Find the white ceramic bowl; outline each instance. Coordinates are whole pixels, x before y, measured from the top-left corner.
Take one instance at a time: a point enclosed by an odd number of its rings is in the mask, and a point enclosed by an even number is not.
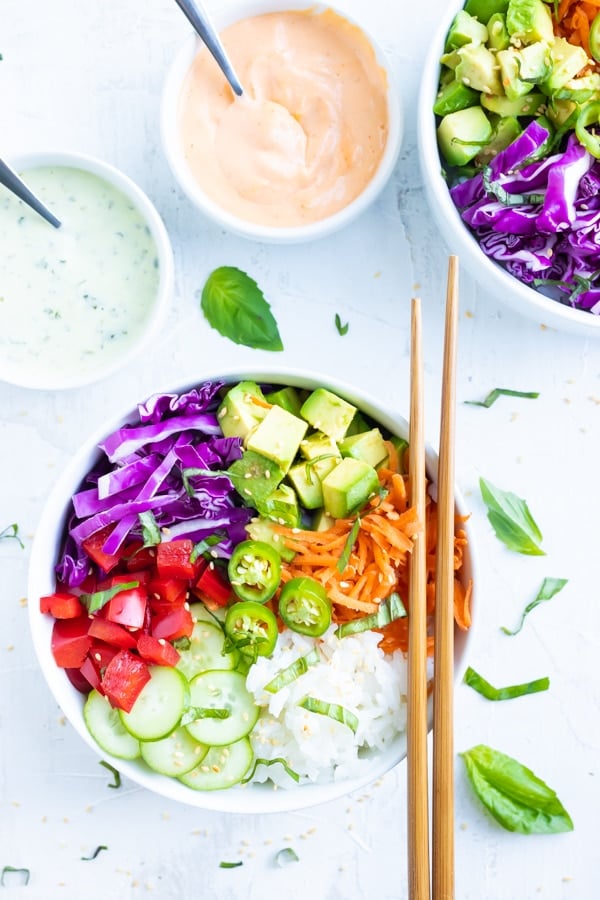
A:
[[[378,169],[362,192],[351,202],[337,212],[321,220],[304,225],[284,227],[261,225],[244,219],[226,210],[206,194],[193,176],[183,152],[179,124],[179,103],[182,86],[194,58],[203,45],[193,33],[176,56],[167,75],[162,96],[161,117],[161,136],[166,157],[175,179],[189,199],[207,216],[227,230],[254,240],[275,243],[292,243],[308,241],[325,236],[347,225],[368,208],[380,193],[390,178],[399,154],[403,133],[403,118],[399,92],[390,62],[381,49],[360,24],[330,4],[301,1],[296,3],[285,0],[241,0],[215,12],[214,19],[217,28],[221,29],[242,19],[271,12],[307,10],[317,13],[329,8],[362,29],[375,50],[377,61],[386,73],[387,87],[388,138]]]
[[[99,457],[98,444],[101,439],[132,418],[131,409],[101,426],[74,456],[61,475],[48,499],[37,527],[30,560],[28,586],[30,628],[38,660],[45,678],[56,700],[72,725],[87,744],[104,759],[108,759],[119,771],[147,789],[180,802],[202,808],[237,813],[262,813],[300,809],[334,799],[367,786],[403,760],[406,754],[406,735],[400,734],[385,752],[372,753],[369,769],[359,778],[316,785],[304,785],[276,790],[266,784],[255,784],[208,792],[195,791],[174,780],[151,771],[141,762],[113,758],[100,749],[90,735],[84,722],[82,711],[84,698],[72,685],[64,671],[56,666],[51,651],[52,618],[39,612],[38,598],[55,590],[54,569],[62,542],[70,499]],[[383,408],[361,391],[343,382],[296,370],[280,368],[272,371],[246,369],[242,372],[215,372],[200,374],[193,384],[161,387],[159,392],[178,393],[205,381],[222,381],[229,383],[249,379],[268,384],[292,385],[309,389],[326,386],[356,405],[393,433],[403,437],[408,435],[407,421],[396,413]],[[461,576],[465,583],[472,580],[476,621],[476,556],[472,531],[467,520],[464,526],[468,540]],[[456,630],[455,645],[455,673],[457,682],[464,673],[468,645],[473,641],[474,628],[473,624],[468,632]],[[438,460],[432,450],[427,450],[427,468],[429,476],[435,481]],[[465,501],[457,490],[456,505],[458,514],[467,515]]]
[[[461,262],[484,289],[519,313],[542,324],[557,330],[588,337],[600,337],[600,316],[572,308],[545,296],[536,289],[524,284],[483,253],[476,238],[464,224],[452,200],[443,174],[437,143],[435,118],[432,109],[437,94],[440,65],[439,60],[444,51],[445,38],[456,13],[464,6],[464,0],[453,0],[448,5],[437,31],[430,44],[423,70],[418,107],[418,133],[419,155],[423,182],[428,201],[442,236],[453,253],[459,256]]]
[[[150,234],[158,270],[158,278],[146,312],[139,319],[132,336],[124,339],[118,350],[103,355],[100,350],[96,363],[82,368],[61,371],[55,362],[33,363],[25,359],[10,359],[8,355],[0,352],[0,379],[22,387],[52,390],[80,387],[106,377],[133,360],[157,336],[166,316],[172,298],[174,281],[172,249],[166,229],[156,209],[144,192],[125,174],[110,164],[86,154],[56,150],[20,153],[9,160],[11,165],[28,183],[27,173],[39,168],[76,169],[97,177],[121,194],[131,203]],[[69,204],[66,196],[63,208],[53,207],[53,211],[63,224],[55,235],[73,267],[82,266],[82,278],[86,278],[87,270],[84,264],[88,251],[82,253],[69,229]],[[136,287],[135,272],[128,259],[124,265],[120,286],[119,302],[126,305],[135,295]],[[106,218],[106,229],[101,225],[94,213],[89,213],[89,230],[95,241],[111,228],[110,212]],[[33,313],[36,319],[42,318],[46,294],[40,290]],[[42,227],[47,229],[51,239],[55,237],[53,227],[40,221]],[[81,303],[81,296],[73,293],[72,304]],[[94,279],[90,276],[88,290],[94,290]],[[125,286],[125,276],[131,277],[131,286]],[[25,282],[28,273],[24,270],[23,277]],[[73,342],[77,344],[77,336],[73,335]],[[33,269],[35,261],[32,257],[31,264]]]

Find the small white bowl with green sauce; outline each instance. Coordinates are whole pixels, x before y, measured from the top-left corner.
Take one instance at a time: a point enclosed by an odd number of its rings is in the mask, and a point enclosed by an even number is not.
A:
[[[102,160],[79,153],[43,150],[14,156],[9,162],[35,194],[52,210],[62,224],[57,230],[6,189],[0,185],[0,361],[0,380],[27,388],[57,390],[79,387],[103,379],[131,361],[156,336],[168,310],[173,292],[173,257],[169,237],[159,214],[145,193],[125,174]]]

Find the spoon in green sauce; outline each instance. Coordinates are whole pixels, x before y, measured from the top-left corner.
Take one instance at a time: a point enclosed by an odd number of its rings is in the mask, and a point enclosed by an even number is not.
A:
[[[11,167],[0,158],[0,182],[47,221],[56,228],[61,227],[61,222],[42,202],[27,186],[20,177],[10,168]]]

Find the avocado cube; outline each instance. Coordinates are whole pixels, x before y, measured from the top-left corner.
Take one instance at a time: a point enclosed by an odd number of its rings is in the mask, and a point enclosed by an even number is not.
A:
[[[295,552],[286,546],[282,537],[275,529],[277,523],[270,519],[264,518],[259,516],[252,519],[246,526],[246,532],[249,538],[256,541],[260,541],[268,544],[276,549],[282,560],[289,562],[294,558]]]
[[[326,476],[322,483],[324,507],[327,513],[335,518],[343,518],[358,510],[379,487],[379,481],[376,470],[364,461],[346,457]]]
[[[389,456],[388,450],[380,430],[378,428],[374,428],[369,431],[346,437],[340,442],[339,447],[342,457],[350,457],[361,460],[376,468],[388,460]]]
[[[301,412],[302,417],[314,428],[323,432],[335,441],[339,441],[345,435],[356,412],[356,407],[324,388],[317,388],[309,396],[302,405]]]
[[[508,146],[522,133],[522,129],[518,119],[515,117],[505,117],[499,119],[494,128],[494,132],[492,137],[488,144],[484,147],[476,159],[479,165],[486,165],[502,150]]]
[[[227,470],[227,474],[238,493],[246,505],[255,507],[269,496],[277,487],[285,474],[276,463],[262,455],[246,449],[241,458],[233,462]]]
[[[493,133],[493,129],[483,109],[478,105],[446,115],[441,121],[437,131],[438,142],[441,154],[450,165],[457,166],[465,165],[476,156],[490,139]]]
[[[487,25],[491,17],[496,14],[506,12],[509,0],[467,0],[464,7],[467,12],[481,22]]]
[[[492,15],[487,23],[488,33],[488,38],[487,45],[490,50],[501,50],[510,47],[510,36],[506,24],[506,16],[499,12]]]
[[[533,43],[537,41],[545,41],[551,44],[555,38],[551,13],[546,3],[541,0],[509,0],[506,12],[506,22],[508,31],[514,44],[518,41],[520,45]]]
[[[446,40],[446,51],[458,48],[468,43],[479,44],[485,44],[488,40],[488,31],[485,25],[481,23],[478,19],[471,15],[463,9],[458,11],[450,27]]]
[[[217,411],[217,417],[221,428],[225,437],[238,437],[245,438],[249,433],[265,416],[268,410],[268,405],[265,401],[261,388],[254,382],[243,380],[230,389],[225,396]]]
[[[321,482],[342,459],[339,455],[294,464],[290,469],[287,476],[297,494],[301,504],[308,509],[316,509],[323,506],[323,494]]]
[[[460,57],[460,61],[455,70],[455,76],[457,80],[477,91],[488,93],[502,94],[502,86],[496,56],[493,52],[483,45],[477,45],[467,44],[457,51]]]
[[[266,394],[265,398],[268,403],[279,406],[296,416],[300,417],[300,411],[302,403],[298,390],[289,386],[276,391]]]
[[[308,426],[306,422],[290,413],[279,406],[275,405],[270,408],[264,418],[248,436],[246,440],[246,447],[272,460],[286,473],[298,452],[300,443],[306,432]]]
[[[337,443],[327,435],[322,432],[317,431],[302,440],[300,444],[300,452],[303,457],[308,460],[314,460],[323,457],[340,457],[340,453]]]
[[[534,86],[531,83],[523,81],[520,77],[520,69],[519,64],[518,51],[513,48],[509,48],[506,50],[498,51],[496,55],[500,69],[501,82],[506,96],[510,100],[515,100],[532,91]]]
[[[328,514],[322,507],[314,514],[312,522],[312,531],[328,531],[335,523],[335,519]]]
[[[541,112],[541,108],[546,104],[547,100],[544,94],[536,91],[517,98],[512,100],[505,96],[482,94],[480,102],[485,109],[502,117],[536,116]]]
[[[561,89],[583,69],[589,62],[586,52],[582,47],[573,45],[563,38],[557,37],[552,44],[550,49],[551,61],[551,70],[547,79],[543,82],[542,90],[550,95]]]
[[[300,513],[297,496],[292,488],[285,484],[281,484],[276,489],[263,500],[257,502],[256,507],[261,516],[283,525],[290,527],[297,527],[300,522]]]
[[[437,96],[433,107],[433,111],[435,115],[443,116],[455,111],[479,104],[479,93],[461,82],[454,79],[442,87]]]
[[[542,41],[538,41],[524,47],[517,52],[517,56],[519,68],[519,76],[524,81],[537,84],[545,80],[549,75],[552,67],[551,60],[550,45]]]

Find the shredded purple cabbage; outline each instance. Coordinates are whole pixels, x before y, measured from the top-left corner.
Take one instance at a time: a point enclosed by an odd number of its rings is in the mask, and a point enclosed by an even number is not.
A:
[[[168,530],[168,539],[187,538],[198,540],[218,532],[224,538],[212,548],[217,555],[227,558],[235,545],[245,538],[245,527],[255,511],[243,506],[230,480],[223,472],[242,455],[241,439],[223,437],[215,415],[219,400],[218,393],[223,384],[219,382],[207,382],[183,394],[158,394],[138,406],[137,421],[123,426],[103,440],[99,446],[104,456],[85,480],[85,485],[73,496],[73,507],[61,556],[55,571],[61,582],[70,587],[80,585],[89,573],[91,562],[82,545],[87,538],[110,525],[114,525],[103,545],[104,553],[116,553],[129,538],[142,536],[139,513],[152,512],[159,527]],[[187,469],[201,469],[201,474],[190,475],[186,490],[182,472]]]
[[[523,283],[537,287],[547,296],[596,315],[600,314],[600,163],[579,142],[574,132],[570,135],[563,150],[536,161],[548,136],[548,131],[534,119],[516,140],[493,158],[487,169],[452,186],[450,192],[463,220],[476,236],[483,251]]]

